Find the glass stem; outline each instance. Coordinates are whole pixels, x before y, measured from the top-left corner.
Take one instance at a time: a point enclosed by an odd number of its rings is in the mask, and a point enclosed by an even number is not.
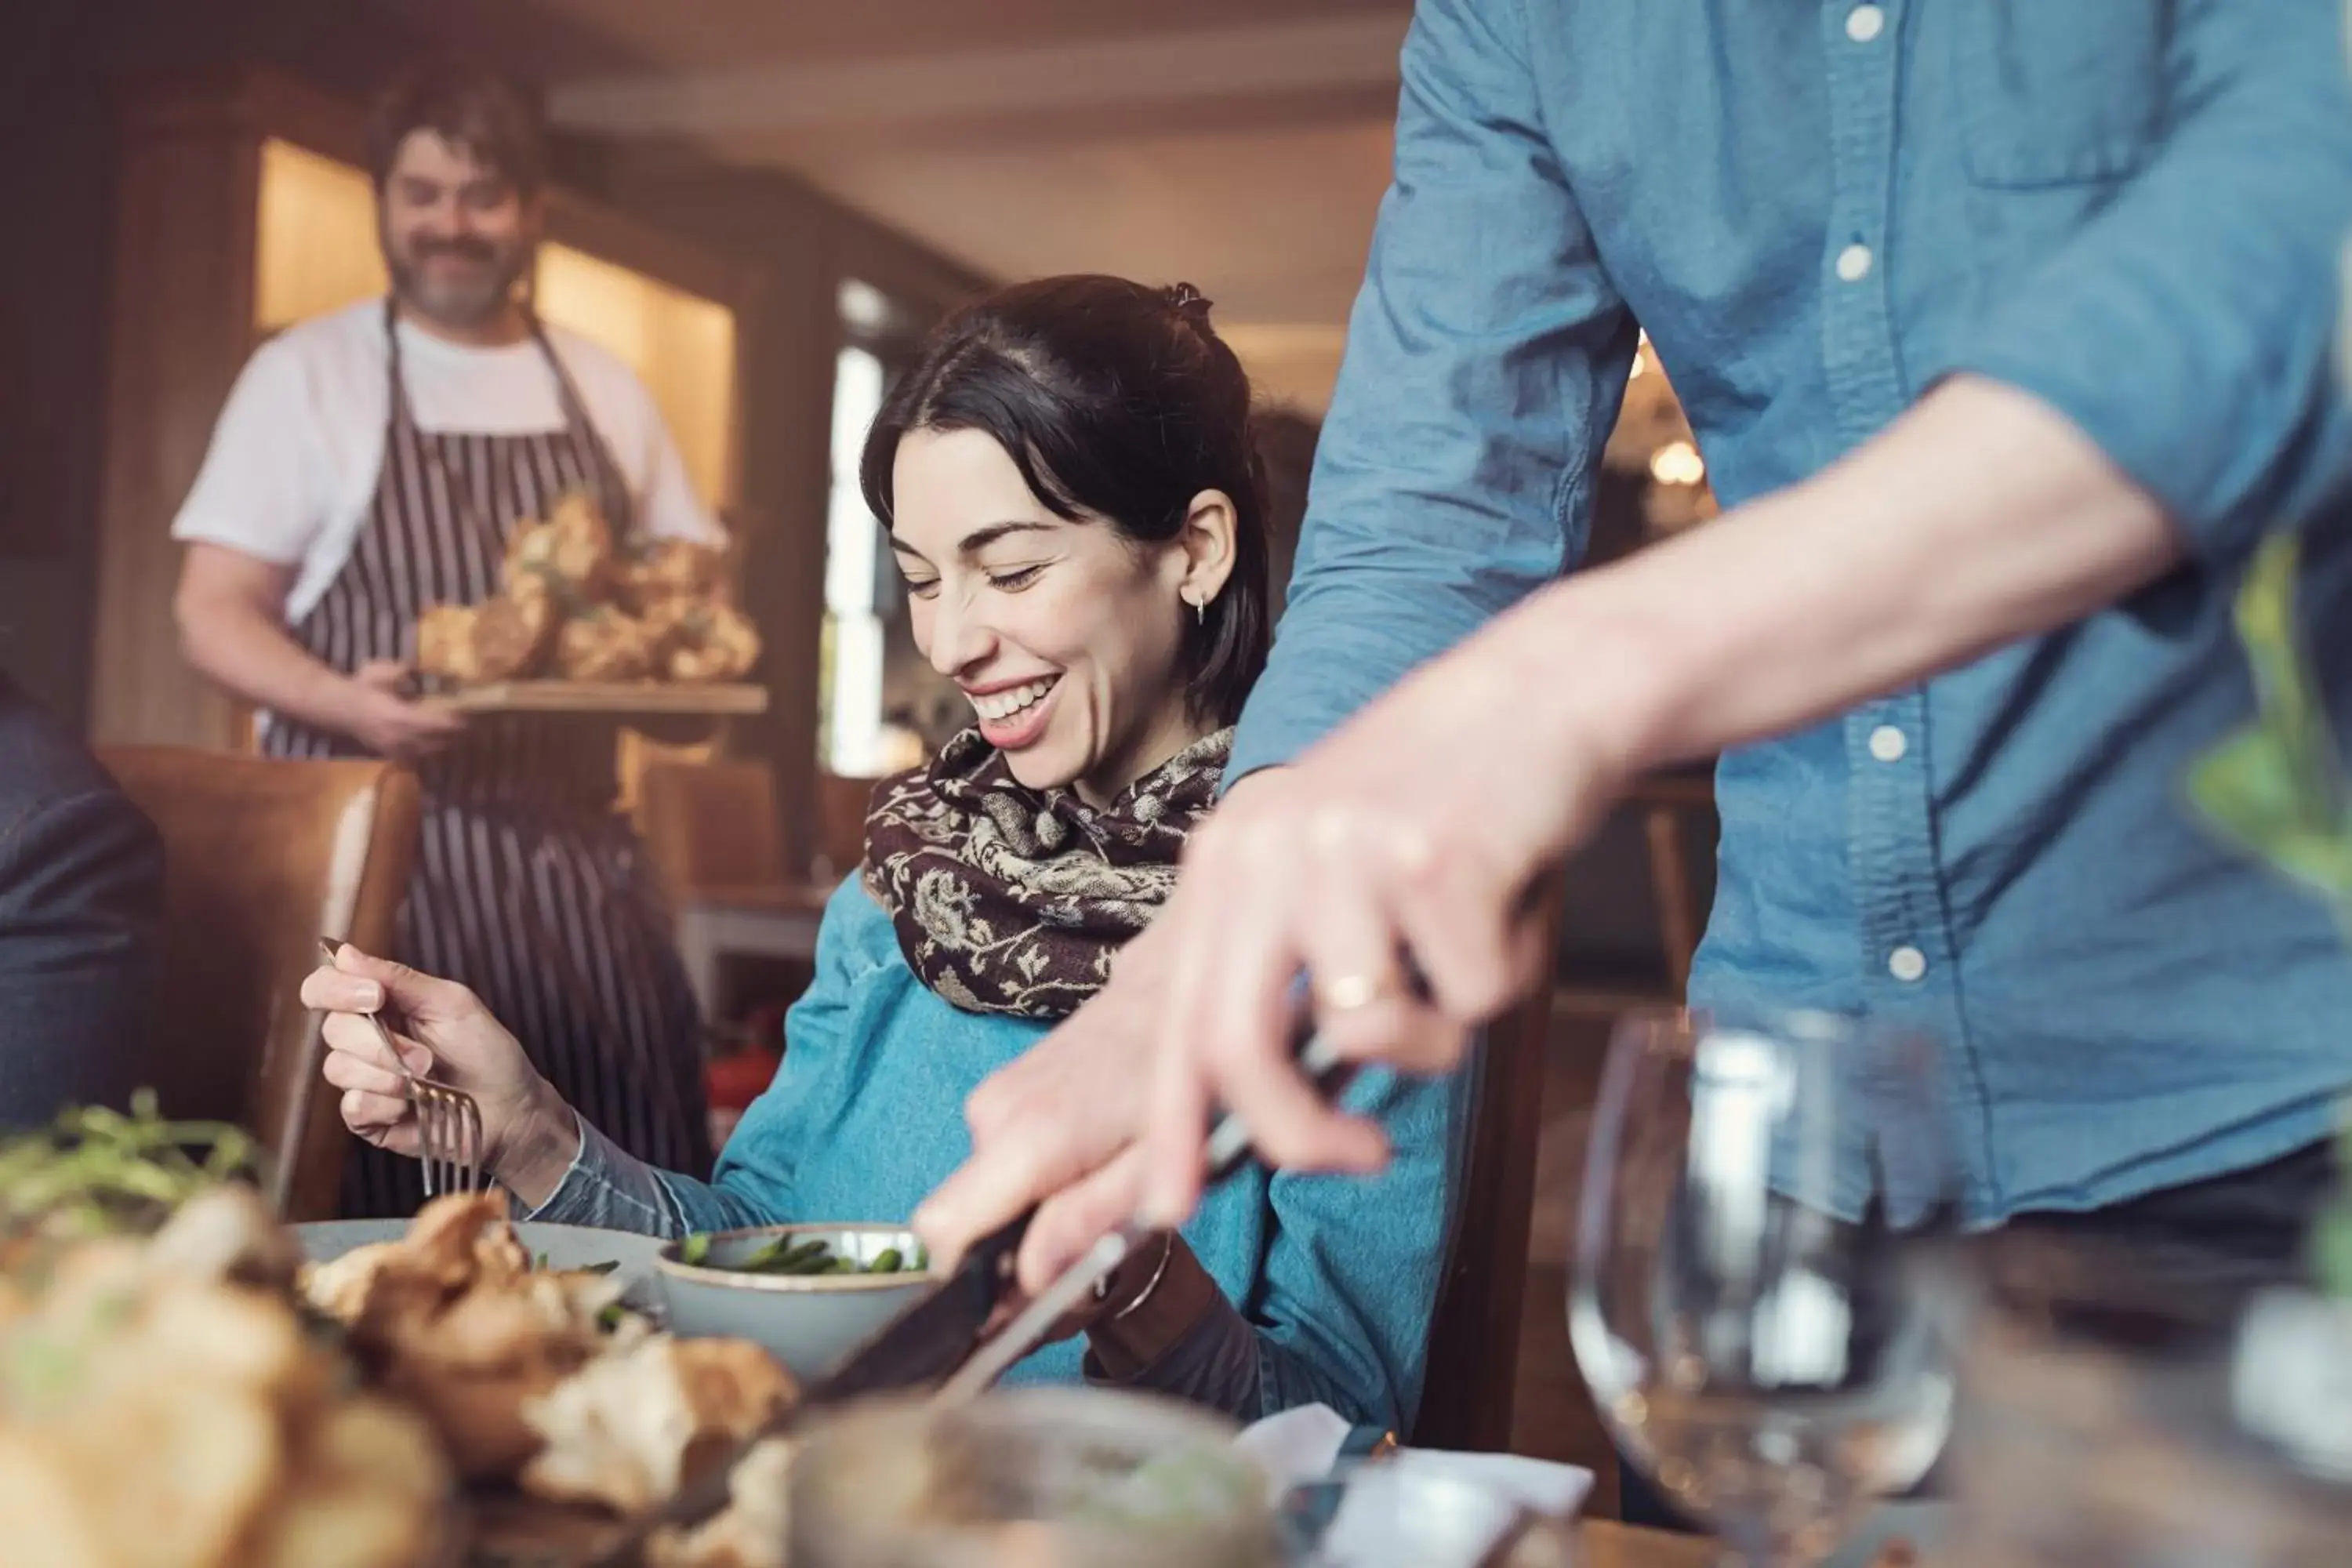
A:
[[[1719,1531],[1725,1551],[1718,1568],[1781,1568],[1782,1560],[1769,1525],[1759,1521],[1724,1524]]]

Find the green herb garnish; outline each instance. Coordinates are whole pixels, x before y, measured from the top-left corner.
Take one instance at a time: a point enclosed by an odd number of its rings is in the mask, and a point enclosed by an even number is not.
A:
[[[133,1096],[129,1115],[101,1106],[69,1110],[47,1131],[18,1136],[0,1145],[0,1237],[34,1233],[68,1238],[152,1229],[185,1200],[206,1188],[260,1173],[263,1154],[250,1135],[236,1126],[216,1122],[168,1121],[161,1116],[153,1091],[142,1089]]]
[[[2263,543],[2234,601],[2237,629],[2252,667],[2257,699],[2257,718],[2200,757],[2190,769],[2187,789],[2197,809],[2224,837],[2324,899],[2352,943],[2352,803],[2315,672],[2294,614],[2300,549],[2294,536],[2280,533]],[[2352,1301],[2352,1189],[2347,1189],[2317,1225],[2313,1259],[2329,1293]],[[2342,1168],[2352,1181],[2352,1116],[2347,1116],[2339,1135]]]
[[[928,1267],[923,1250],[916,1247],[911,1264],[901,1247],[886,1247],[869,1262],[862,1263],[853,1257],[834,1252],[829,1243],[820,1237],[799,1239],[784,1233],[730,1262],[709,1262],[710,1237],[690,1237],[680,1246],[681,1261],[732,1272],[795,1276],[842,1274],[884,1275],[923,1271]]]

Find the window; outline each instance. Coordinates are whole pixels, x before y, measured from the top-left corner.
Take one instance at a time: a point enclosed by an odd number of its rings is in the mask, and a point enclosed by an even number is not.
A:
[[[833,368],[833,485],[825,510],[825,624],[818,660],[816,763],[826,771],[851,778],[877,778],[914,766],[970,720],[972,706],[919,655],[887,534],[858,488],[858,458],[889,390],[918,355],[922,339],[912,314],[867,282],[846,279],[834,304],[842,326],[842,348]]]
[[[883,731],[884,606],[885,543],[882,528],[865,504],[856,471],[863,442],[886,393],[882,359],[866,347],[843,347],[837,355],[831,435],[831,481],[826,519],[825,605],[820,656],[820,763],[831,773],[850,777],[873,777],[887,772]]]
[[[918,353],[920,337],[910,315],[871,285],[854,279],[841,283],[836,300],[843,345],[837,355],[831,434],[831,475],[826,523],[825,608],[820,650],[819,766],[848,777],[879,777],[914,765],[970,720],[970,707],[951,682],[930,668],[914,644],[903,586],[882,527],[864,504],[857,469],[867,432],[891,386]]]

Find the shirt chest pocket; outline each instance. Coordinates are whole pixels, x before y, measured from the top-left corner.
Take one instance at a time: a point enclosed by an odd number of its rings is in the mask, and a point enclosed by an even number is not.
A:
[[[2166,108],[2165,72],[2172,0],[1948,0],[1958,30],[1950,53],[1968,173],[1979,184],[2026,188],[2113,181],[2131,174],[2146,160],[2158,135]]]

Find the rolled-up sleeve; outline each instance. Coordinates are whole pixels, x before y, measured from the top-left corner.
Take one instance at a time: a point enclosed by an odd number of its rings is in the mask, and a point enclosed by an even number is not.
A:
[[[1605,277],[1582,216],[1545,132],[1525,44],[1520,0],[1423,0],[1404,46],[1393,181],[1381,207],[1364,283],[1351,314],[1348,349],[1318,450],[1295,573],[1271,662],[1244,712],[1227,779],[1289,760],[1402,676],[1573,563],[1581,550],[1601,452],[1616,415],[1635,344],[1635,326]]]
[[[2298,516],[2344,479],[2352,431],[2330,353],[2338,307],[2338,255],[2352,220],[2352,92],[2347,90],[2338,0],[2189,0],[2178,10],[2168,53],[2166,134],[2148,160],[2072,242],[2055,251],[1938,370],[1981,373],[2028,391],[2067,417],[2168,510],[2193,554],[2224,559],[2244,551],[2272,523]]]

